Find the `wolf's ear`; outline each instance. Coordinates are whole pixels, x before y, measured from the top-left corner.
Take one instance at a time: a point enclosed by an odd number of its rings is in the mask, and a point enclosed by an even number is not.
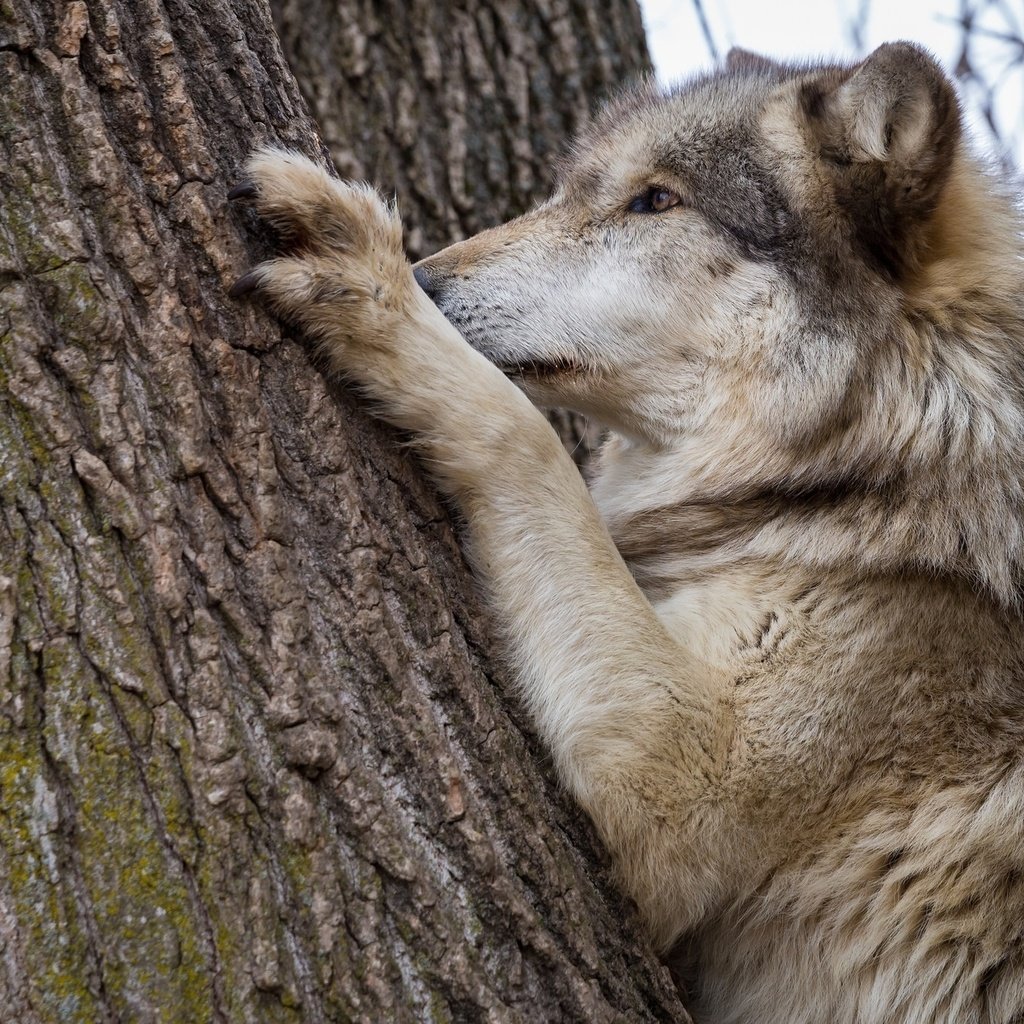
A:
[[[938,64],[922,49],[908,42],[884,44],[851,71],[840,74],[833,72],[803,87],[802,104],[822,157],[833,173],[839,201],[847,207],[865,241],[894,275],[913,259],[913,227],[922,223],[934,209],[950,171],[960,135],[960,110],[953,86]]]
[[[767,57],[734,45],[727,53],[725,59],[725,71],[741,74],[755,72],[765,72],[779,74],[785,73],[785,66]]]

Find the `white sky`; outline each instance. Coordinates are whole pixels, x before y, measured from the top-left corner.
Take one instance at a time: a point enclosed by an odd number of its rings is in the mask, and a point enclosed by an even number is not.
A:
[[[775,57],[856,56],[844,27],[861,5],[858,0],[703,0],[704,11],[721,55],[733,44]],[[930,50],[951,70],[960,53],[960,29],[945,19],[956,19],[961,0],[875,0],[870,4],[864,43],[868,50],[887,40],[913,39]],[[647,29],[648,41],[659,79],[670,82],[710,64],[710,55],[691,0],[640,0]],[[1019,64],[1005,76],[996,94],[995,117],[1019,169],[1024,167],[1024,65]],[[977,39],[969,54],[974,65],[999,74],[1019,51],[998,39]],[[1006,0],[1002,11],[988,10],[981,27],[1018,35],[1024,27],[1024,0]],[[992,133],[981,123],[977,97],[968,93],[966,107],[975,138],[990,153]],[[1015,19],[1016,25],[1007,25],[1006,18]]]

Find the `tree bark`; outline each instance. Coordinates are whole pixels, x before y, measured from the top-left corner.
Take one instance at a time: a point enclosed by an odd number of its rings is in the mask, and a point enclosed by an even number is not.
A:
[[[277,140],[315,153],[318,137],[262,4],[253,0],[0,0],[0,1021],[9,1022],[685,1020],[668,975],[637,939],[586,822],[557,792],[491,653],[485,622],[445,511],[393,437],[320,376],[302,347],[261,311],[228,301],[225,287],[266,249],[248,242],[248,216],[223,202],[246,154],[257,141]],[[395,181],[426,245],[476,228],[474,205],[502,188],[499,162],[482,193],[458,193],[456,161],[448,158],[438,194],[417,177],[445,147],[408,164],[402,125],[374,135],[370,97],[358,148],[362,172],[376,173],[373,153],[388,153],[410,176]],[[514,145],[502,123],[523,80],[495,77],[493,119],[466,136],[465,181],[483,152],[516,152],[536,128],[517,121]],[[486,215],[501,220],[534,188],[510,163],[508,186]],[[550,77],[562,51],[539,40],[520,73]],[[572,7],[547,25],[553,40],[572,38],[586,10]],[[541,8],[509,1],[487,8],[513,21]]]

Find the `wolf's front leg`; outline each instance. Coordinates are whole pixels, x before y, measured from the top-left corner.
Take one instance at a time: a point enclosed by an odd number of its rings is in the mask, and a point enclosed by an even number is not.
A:
[[[713,798],[729,741],[728,720],[718,709],[723,680],[671,638],[630,576],[573,464],[544,418],[500,371],[469,346],[418,287],[403,251],[398,215],[367,187],[344,184],[299,155],[263,150],[248,165],[252,186],[241,189],[295,246],[292,255],[264,263],[240,281],[235,291],[258,287],[277,308],[318,338],[333,365],[372,396],[383,418],[417,433],[438,482],[460,502],[469,523],[474,561],[507,638],[525,700],[566,784],[593,817],[619,864],[620,873],[651,924],[656,942],[669,943],[713,897],[717,881]]]

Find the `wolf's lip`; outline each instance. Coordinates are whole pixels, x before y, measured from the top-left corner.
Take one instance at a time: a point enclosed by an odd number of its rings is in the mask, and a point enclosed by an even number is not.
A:
[[[495,364],[505,375],[521,377],[545,377],[580,371],[580,367],[571,361],[564,359],[553,360],[525,359],[512,362],[501,361],[495,360]]]

